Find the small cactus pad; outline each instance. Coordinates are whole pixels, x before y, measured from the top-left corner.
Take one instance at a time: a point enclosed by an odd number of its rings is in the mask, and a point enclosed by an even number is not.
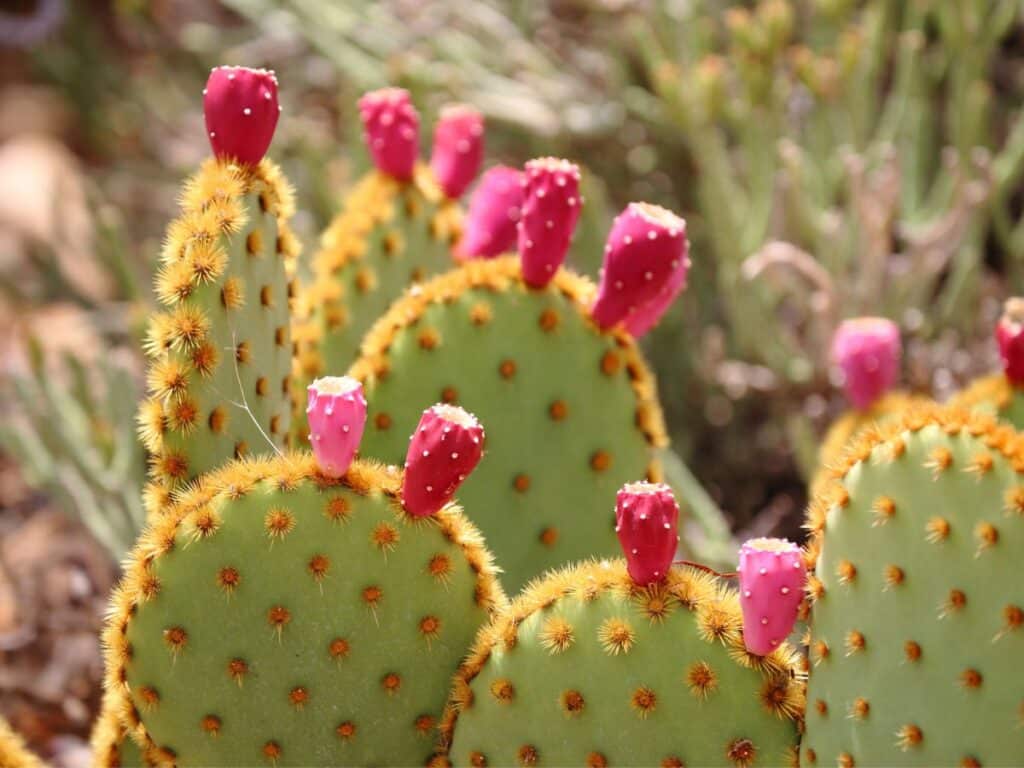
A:
[[[480,536],[453,505],[426,519],[405,514],[398,499],[402,473],[358,460],[337,480],[318,473],[314,457],[307,455],[235,462],[206,477],[149,528],[133,552],[106,631],[108,687],[126,698],[140,723],[134,734],[160,760],[172,759],[179,766],[419,765],[431,754],[448,682],[477,630],[503,600]]]
[[[278,168],[265,159],[256,166],[236,166],[213,158],[187,183],[182,199],[182,215],[169,226],[156,286],[157,296],[166,308],[151,319],[147,342],[149,395],[139,415],[142,440],[152,455],[152,473],[156,482],[148,497],[150,510],[166,504],[166,491],[222,464],[234,456],[270,451],[273,443],[282,446],[287,435],[291,408],[288,391],[292,352],[289,331],[289,271],[299,247],[286,222],[293,211],[292,195]]]
[[[922,407],[858,440],[848,451],[837,481],[813,499],[807,522],[813,536],[809,554],[815,568],[807,587],[811,598],[810,673],[806,730],[802,757],[804,765],[1017,765],[1024,754],[1024,693],[1019,666],[1024,656],[1024,582],[1019,575],[1024,548],[1024,446],[1018,433],[991,420],[956,408]]]
[[[45,768],[44,764],[26,748],[23,739],[0,717],[0,765],[4,768]]]
[[[590,556],[617,553],[613,513],[606,503],[623,483],[647,475],[653,482],[661,479],[653,448],[666,442],[654,381],[631,337],[620,329],[600,331],[587,315],[594,285],[562,268],[545,288],[532,289],[524,284],[516,256],[472,261],[409,292],[374,326],[350,375],[364,382],[369,415],[362,451],[392,463],[405,458],[408,436],[420,418],[418,403],[435,400],[459,404],[477,415],[487,430],[487,457],[458,493],[502,566],[505,586],[514,591],[546,569]]]
[[[402,183],[378,171],[373,171],[358,184],[322,237],[320,251],[313,256],[313,282],[300,290],[293,331],[298,345],[295,363],[296,392],[327,371],[343,370],[355,359],[361,340],[372,324],[408,286],[452,267],[451,247],[459,237],[461,213],[457,203],[443,195],[425,166],[417,166],[413,182]]]
[[[576,765],[645,766],[777,766],[794,763],[803,695],[794,651],[784,645],[765,657],[748,654],[743,645],[740,611],[734,591],[718,587],[716,577],[686,566],[674,566],[664,581],[640,588],[628,575],[624,560],[586,563],[558,571],[533,584],[481,634],[469,658],[456,676],[451,702],[442,725],[442,749],[454,766]]]

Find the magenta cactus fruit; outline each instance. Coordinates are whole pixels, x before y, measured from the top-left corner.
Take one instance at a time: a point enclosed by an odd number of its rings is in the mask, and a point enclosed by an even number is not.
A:
[[[649,302],[641,306],[625,319],[625,326],[628,332],[636,338],[641,338],[658,324],[664,314],[687,285],[687,277],[690,261],[686,253],[687,245],[680,267],[674,271],[668,283],[660,293]]]
[[[435,132],[430,165],[435,178],[446,196],[453,199],[461,197],[478,172],[483,158],[484,142],[484,122],[481,113],[468,105],[456,104],[442,108]]]
[[[1024,299],[1015,297],[1007,300],[1004,305],[1004,311],[997,325],[995,334],[1006,377],[1015,386],[1024,386]]]
[[[510,250],[516,242],[518,223],[520,219],[523,200],[523,173],[517,169],[506,166],[495,166],[484,174],[473,193],[464,225],[464,235],[457,249],[457,256],[462,259],[491,258]]]
[[[308,388],[308,402],[306,411],[309,425],[309,438],[314,456],[322,473],[333,478],[342,477],[347,471],[359,446],[366,422],[367,406],[361,384],[350,376],[317,378]]]
[[[396,88],[386,88],[364,94],[357,103],[365,132],[365,140],[376,167],[382,172],[402,181],[411,180],[419,151],[419,116],[412,104],[407,90]]]
[[[679,279],[678,273],[687,269],[686,222],[666,209],[651,204],[633,202],[615,220],[607,240],[605,257],[597,298],[592,308],[592,318],[602,328],[608,328],[626,320],[647,305],[655,301]],[[647,315],[642,327],[651,316]]]
[[[526,165],[523,183],[524,193],[518,232],[518,246],[524,281],[534,287],[543,287],[551,280],[565,259],[582,207],[582,199],[579,192],[580,173],[578,167],[566,160],[551,158],[530,160]]]
[[[203,93],[205,121],[208,138],[215,157],[234,160],[254,166],[264,157],[273,137],[280,112],[277,89],[277,80],[273,71],[231,66],[221,66],[212,69]]]
[[[898,375],[901,353],[900,331],[894,322],[884,318],[872,317],[863,317],[844,321],[838,327],[833,337],[831,349],[832,359],[842,372],[844,390],[847,397],[857,409],[866,410],[894,385]]]
[[[806,575],[800,548],[787,540],[774,538],[750,539],[741,546],[738,571],[740,590],[740,602],[744,623],[744,642],[748,651],[758,655],[765,655],[773,651],[788,637],[794,626],[802,599]]]
[[[411,515],[419,517],[433,515],[449,502],[459,486],[473,471],[483,455],[484,429],[473,415],[456,406],[437,404],[425,410],[411,439],[406,459],[402,493],[404,507]]]
[[[666,484],[641,482],[625,484],[617,493],[615,529],[626,559],[628,573],[637,585],[646,585],[663,579],[668,572],[675,555],[679,542],[678,527],[679,507],[670,488]]]

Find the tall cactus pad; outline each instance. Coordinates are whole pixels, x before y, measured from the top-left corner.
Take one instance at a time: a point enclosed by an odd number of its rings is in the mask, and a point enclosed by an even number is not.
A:
[[[21,737],[9,727],[10,726],[0,717],[0,765],[4,768],[44,768],[43,763],[27,749]]]
[[[293,212],[292,194],[277,167],[265,159],[255,166],[238,166],[216,159],[207,161],[186,186],[182,201],[182,215],[169,226],[156,287],[158,297],[166,309],[152,317],[147,343],[149,395],[140,412],[141,435],[152,456],[152,473],[159,486],[166,489],[193,479],[233,457],[271,449],[270,441],[281,446],[288,430],[290,416],[289,379],[292,352],[289,331],[289,275],[298,245],[286,222]]]
[[[1013,765],[1024,755],[1024,689],[1021,685],[1020,661],[1024,656],[1024,582],[1019,575],[1024,546],[1024,447],[1015,431],[959,409],[922,408],[866,437],[850,450],[838,482],[811,503],[808,524],[814,535],[810,553],[816,565],[808,587],[813,600],[810,646],[812,664],[803,760],[805,765]]]
[[[506,588],[515,590],[546,569],[586,557],[617,553],[613,511],[606,503],[624,482],[643,476],[661,479],[652,449],[665,442],[662,418],[656,399],[654,382],[632,338],[619,329],[602,331],[589,319],[588,308],[594,292],[593,284],[562,269],[546,287],[532,290],[523,283],[517,257],[503,257],[492,260],[474,260],[407,293],[373,328],[350,374],[363,382],[369,406],[363,452],[396,463],[404,458],[409,435],[421,415],[417,404],[436,399],[461,405],[476,414],[487,429],[487,457],[458,493],[502,566]]]
[[[347,200],[342,211],[323,235],[320,249],[313,259],[314,282],[301,292],[295,332],[298,349],[295,372],[303,385],[330,370],[342,370],[355,359],[361,340],[376,319],[382,315],[411,283],[420,281],[452,267],[451,248],[460,235],[461,212],[456,202],[444,197],[426,166],[418,165],[412,183],[403,183],[375,169],[357,185]]]
[[[740,611],[734,591],[717,588],[714,577],[688,567],[673,567],[666,580],[643,588],[632,583],[623,561],[586,563],[559,571],[532,585],[480,637],[469,658],[456,677],[451,703],[442,725],[442,744],[454,766],[571,765],[606,766],[740,766],[793,764],[796,758],[797,724],[804,700],[793,651],[784,646],[763,657],[745,652]]]
[[[431,754],[448,682],[474,635],[502,599],[489,558],[475,530],[452,505],[430,518],[412,518],[398,501],[401,473],[356,460],[344,478],[334,480],[318,473],[312,456],[279,459],[236,462],[205,478],[145,534],[134,552],[107,629],[109,687],[128,697],[139,740],[149,745],[147,754],[185,766],[420,764]]]

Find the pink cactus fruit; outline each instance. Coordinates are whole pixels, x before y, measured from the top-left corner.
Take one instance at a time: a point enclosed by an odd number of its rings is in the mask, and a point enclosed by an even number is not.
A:
[[[335,478],[343,476],[347,471],[359,446],[363,434],[367,413],[367,406],[362,387],[358,381],[348,376],[317,378],[308,388],[307,416],[312,450],[320,471],[325,475]]]
[[[381,171],[401,181],[412,179],[414,167],[419,153],[419,116],[411,102],[409,92],[398,88],[386,88],[364,94],[357,103],[364,128],[365,140],[376,167]]]
[[[456,406],[437,404],[426,410],[411,438],[406,460],[402,494],[404,507],[411,515],[419,517],[433,515],[450,501],[456,490],[475,468],[481,459],[485,435],[482,427],[473,415]]]
[[[219,158],[235,160],[244,164],[255,165],[263,158],[273,138],[280,111],[276,77],[273,71],[230,66],[222,66],[212,69],[203,93],[206,130],[214,155]]]
[[[580,173],[578,167],[566,160],[551,158],[530,160],[526,165],[523,182],[524,196],[518,232],[518,248],[521,259],[523,277],[526,283],[534,287],[543,287],[551,280],[565,259],[582,207],[582,199],[579,192]]]
[[[484,147],[484,121],[480,112],[467,105],[456,104],[444,107],[441,111],[439,121],[436,127],[430,165],[435,178],[446,196],[453,199],[460,198],[477,174],[482,163]]]
[[[666,209],[650,203],[631,203],[614,221],[606,243],[605,256],[597,298],[592,308],[592,317],[601,328],[608,328],[626,320],[631,315],[655,300],[678,279],[678,272],[687,268],[686,251],[686,222]]]
[[[1024,386],[1024,298],[1013,297],[1007,300],[1004,305],[1004,311],[996,327],[996,337],[1000,356],[1002,360],[1005,374],[1013,386]]]
[[[901,354],[900,332],[895,323],[885,318],[871,317],[849,319],[841,323],[833,336],[831,351],[833,361],[841,370],[845,395],[857,409],[866,410],[894,385],[898,376]]]
[[[794,626],[802,599],[806,575],[800,548],[787,540],[774,538],[756,538],[742,544],[738,569],[741,607],[744,625],[743,636],[747,650],[758,655],[766,655],[775,649],[788,637]]]
[[[517,169],[505,166],[495,166],[484,174],[473,193],[464,225],[464,233],[455,253],[460,259],[491,258],[510,250],[517,240],[517,225],[520,219],[523,200],[523,173]]]
[[[624,485],[617,493],[616,516],[616,531],[627,562],[627,569],[633,581],[639,585],[646,585],[663,579],[668,572],[677,550],[679,540],[678,529],[679,507],[670,488],[664,484],[638,482]]]
[[[655,298],[638,308],[626,318],[625,323],[626,330],[635,338],[640,338],[655,327],[678,296],[686,289],[688,271],[690,264],[687,243],[684,249],[684,255],[679,266],[673,273],[669,281],[663,289]]]

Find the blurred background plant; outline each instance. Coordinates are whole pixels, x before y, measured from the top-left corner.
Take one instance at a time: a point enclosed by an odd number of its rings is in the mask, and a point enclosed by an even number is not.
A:
[[[8,0],[0,8],[0,304],[3,373],[0,415],[0,709],[43,750],[69,765],[84,759],[80,741],[96,704],[98,670],[95,631],[117,559],[142,520],[138,496],[146,461],[132,436],[140,372],[139,333],[150,304],[150,275],[181,179],[206,155],[199,95],[210,66],[223,62],[273,66],[280,76],[285,114],[272,150],[299,192],[297,231],[311,245],[351,179],[365,167],[354,104],[359,92],[388,83],[408,87],[428,125],[446,100],[472,101],[488,118],[488,160],[516,164],[538,155],[565,155],[586,166],[586,207],[572,259],[593,275],[611,216],[630,199],[647,199],[683,212],[688,218],[694,263],[689,290],[645,345],[658,374],[675,449],[685,461],[669,467],[697,511],[707,559],[728,558],[728,533],[799,535],[805,481],[822,431],[844,405],[834,390],[826,352],[831,331],[844,316],[881,313],[901,323],[907,352],[903,378],[910,389],[943,397],[967,378],[996,365],[990,334],[1002,297],[1024,290],[1024,5],[1018,0],[453,0],[326,3],[316,0]]]

